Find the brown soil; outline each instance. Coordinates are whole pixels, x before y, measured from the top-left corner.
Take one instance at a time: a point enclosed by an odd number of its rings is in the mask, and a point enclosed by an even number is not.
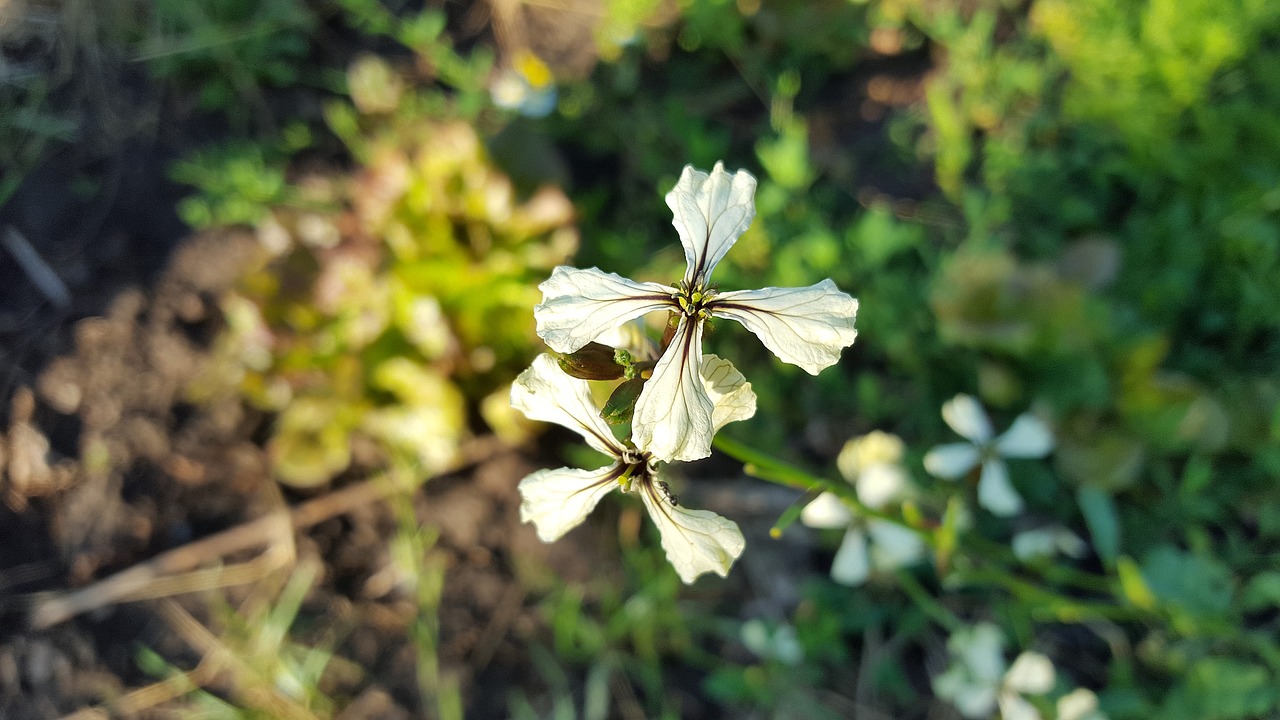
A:
[[[137,671],[137,648],[152,648],[185,671],[208,654],[175,627],[174,606],[165,611],[155,602],[118,604],[109,592],[76,617],[41,630],[66,590],[97,588],[104,577],[218,533],[243,534],[249,524],[303,498],[282,499],[259,441],[269,420],[232,399],[197,407],[184,401],[184,389],[206,362],[205,350],[219,328],[218,294],[232,283],[257,245],[245,232],[199,235],[180,247],[152,292],[127,289],[110,303],[103,317],[86,318],[73,325],[74,350],[50,363],[31,387],[16,390],[5,439],[0,532],[0,716],[13,719],[57,717],[88,706],[116,706],[130,716],[173,716],[173,702],[147,708],[128,692],[156,681]],[[524,683],[521,643],[541,625],[516,574],[517,566],[555,562],[559,572],[584,577],[584,554],[539,543],[529,527],[519,525],[515,483],[532,468],[527,459],[495,442],[481,440],[470,450],[475,463],[463,473],[433,481],[411,499],[421,525],[440,529],[435,553],[448,567],[440,605],[440,656],[445,675],[458,678],[477,717],[498,716],[507,699],[504,692],[472,692],[472,688],[512,687]],[[388,540],[396,529],[392,511],[376,494],[331,517],[298,532],[293,557],[261,566],[253,583],[228,592],[234,602],[262,602],[263,587],[279,588],[296,566],[319,559],[322,570],[296,624],[324,617],[321,635],[341,627],[337,653],[369,672],[334,680],[333,694],[355,700],[344,717],[420,717],[411,627],[420,617],[418,606],[391,562]],[[281,540],[268,534],[255,547],[196,559],[189,569],[261,559]],[[180,594],[179,612],[211,625],[208,594]],[[182,574],[186,583],[200,580],[184,573],[161,573],[130,587],[123,595],[168,594],[159,579]],[[209,682],[210,689],[233,697],[238,690],[235,674],[218,673]]]

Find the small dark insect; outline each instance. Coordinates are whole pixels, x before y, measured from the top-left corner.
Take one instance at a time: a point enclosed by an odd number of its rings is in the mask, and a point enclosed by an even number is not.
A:
[[[664,481],[658,481],[656,483],[672,506],[675,507],[679,505],[678,496],[672,492],[668,483]]]

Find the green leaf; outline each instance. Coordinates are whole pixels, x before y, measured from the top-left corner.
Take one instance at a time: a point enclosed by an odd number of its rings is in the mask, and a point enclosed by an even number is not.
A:
[[[1280,572],[1272,571],[1261,573],[1253,577],[1246,587],[1242,594],[1241,603],[1242,608],[1247,611],[1256,611],[1280,608]]]
[[[1186,680],[1171,692],[1166,701],[1161,718],[1186,718],[1190,720],[1232,720],[1265,716],[1276,707],[1277,699],[1276,679],[1262,666],[1227,659],[1209,658],[1196,663]]]
[[[1077,500],[1092,538],[1096,552],[1108,567],[1114,566],[1120,545],[1120,526],[1113,498],[1106,492],[1093,486],[1085,486],[1080,488],[1077,494]]]
[[[1161,545],[1146,555],[1142,564],[1142,574],[1154,594],[1164,603],[1181,608],[1195,616],[1222,616],[1230,609],[1233,592],[1233,578],[1228,568],[1211,558],[1191,554],[1168,545]]]

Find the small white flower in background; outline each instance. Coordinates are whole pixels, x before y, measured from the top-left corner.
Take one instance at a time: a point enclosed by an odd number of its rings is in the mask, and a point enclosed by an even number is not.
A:
[[[540,540],[553,542],[582,522],[605,494],[614,489],[639,494],[660,533],[663,550],[683,581],[690,584],[701,573],[712,572],[724,577],[746,544],[736,524],[709,511],[683,508],[663,477],[657,460],[648,453],[633,449],[616,439],[593,402],[588,382],[565,374],[554,357],[544,353],[512,383],[511,404],[531,419],[558,424],[580,433],[591,447],[613,458],[610,464],[592,471],[567,468],[541,470],[524,478],[518,486],[522,496],[521,521],[534,523]],[[711,354],[703,357],[698,381],[714,405],[714,428],[753,416],[757,400],[749,385],[731,364]]]
[[[684,277],[674,286],[634,281],[594,268],[583,270],[560,265],[540,287],[545,298],[534,310],[538,334],[555,352],[573,353],[609,330],[651,311],[672,311],[679,319],[669,345],[652,371],[635,406],[632,424],[635,446],[665,461],[699,459],[711,454],[714,404],[697,379],[702,358],[701,339],[706,321],[713,316],[734,319],[753,333],[780,359],[814,374],[838,361],[843,348],[854,342],[857,301],[837,288],[829,279],[808,287],[721,292],[708,281],[713,270],[754,219],[755,177],[743,170],[730,175],[718,162],[710,174],[686,166],[675,188],[666,197],[688,263]]]
[[[936,694],[952,703],[963,716],[970,719],[989,718],[998,706],[1002,720],[1043,720],[1036,707],[1022,696],[1027,695],[1042,695],[1052,691],[1055,681],[1055,672],[1051,661],[1042,654],[1030,651],[1020,653],[1011,667],[1006,665],[1003,652],[1003,635],[997,626],[988,623],[981,623],[954,632],[948,640],[948,648],[953,661],[945,672],[933,680],[932,686]]]
[[[557,94],[552,73],[543,61],[526,49],[516,52],[509,67],[498,72],[491,81],[489,88],[492,101],[499,107],[516,111],[527,117],[540,118],[548,115],[556,108]]]
[[[1057,716],[1056,720],[1107,720],[1107,716],[1099,709],[1098,698],[1093,692],[1085,688],[1077,688],[1058,699],[1056,706]]]
[[[784,664],[794,666],[803,661],[804,654],[793,627],[784,622],[771,630],[765,622],[757,617],[743,623],[739,636],[746,648],[759,657],[766,660],[775,660]]]
[[[831,571],[832,580],[853,587],[864,582],[872,568],[883,570],[911,565],[922,559],[926,548],[921,538],[912,531],[897,524],[873,518],[856,518],[849,508],[832,493],[822,493],[803,509],[800,519],[804,524],[819,529],[848,528],[833,561]],[[845,479],[854,484],[859,500],[870,508],[881,509],[903,498],[909,489],[905,470],[900,463],[903,453],[903,443],[896,435],[875,431],[867,435],[849,440],[842,450],[837,463]]]
[[[1015,533],[1011,543],[1013,552],[1018,559],[1027,562],[1049,558],[1058,553],[1074,558],[1081,558],[1087,549],[1087,545],[1078,535],[1064,527],[1056,525]]]
[[[978,503],[995,515],[1012,516],[1022,511],[1024,502],[1011,483],[1004,458],[1043,458],[1053,449],[1053,436],[1045,423],[1029,413],[1020,414],[1005,433],[995,438],[987,413],[977,401],[969,395],[961,394],[944,404],[941,412],[946,423],[969,442],[944,444],[931,449],[924,458],[925,469],[935,476],[949,480],[959,479],[980,464],[982,469],[978,485]]]
[[[1002,720],[1044,720],[1037,707],[1027,700],[1023,695],[1043,695],[1053,690],[1056,675],[1054,667],[1049,658],[1040,653],[1028,651],[1022,653],[1017,657],[1004,678],[998,697],[998,701]]]

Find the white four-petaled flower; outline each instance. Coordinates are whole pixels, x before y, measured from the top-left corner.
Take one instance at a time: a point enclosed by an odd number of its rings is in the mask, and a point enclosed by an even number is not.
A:
[[[1045,423],[1029,413],[1020,414],[1005,433],[993,439],[993,430],[987,413],[973,396],[960,394],[943,405],[942,416],[950,428],[970,442],[944,444],[931,449],[924,458],[925,470],[938,477],[950,480],[958,479],[981,463],[982,470],[978,485],[978,503],[994,514],[1004,516],[1016,515],[1024,508],[1024,502],[1011,483],[1004,458],[1042,458],[1053,449],[1053,436]]]
[[[842,584],[856,586],[864,582],[872,568],[887,570],[911,565],[923,559],[926,548],[920,536],[905,526],[876,518],[859,518],[835,495],[824,492],[805,507],[800,520],[810,527],[825,529],[847,528],[830,570],[832,579]],[[902,441],[895,435],[875,431],[867,435],[849,440],[840,454],[838,465],[845,479],[854,484],[859,500],[868,507],[879,510],[907,495],[909,481],[905,470],[900,464],[904,449]]]
[[[1010,667],[1006,666],[1002,647],[1004,638],[998,627],[989,623],[978,624],[955,631],[946,643],[953,661],[944,673],[933,680],[933,689],[937,695],[951,702],[965,718],[989,718],[998,706],[1003,720],[1042,720],[1037,708],[1023,695],[1044,695],[1054,688],[1055,672],[1052,662],[1043,654],[1031,651],[1021,653]]]
[[[719,292],[709,281],[711,272],[754,219],[755,177],[743,170],[730,175],[718,162],[710,174],[686,166],[675,188],[665,197],[685,252],[687,270],[676,286],[634,281],[601,270],[558,267],[540,287],[545,298],[534,310],[538,334],[555,352],[571,353],[625,322],[656,310],[673,311],[679,318],[669,345],[658,361],[637,402],[631,424],[635,446],[666,462],[697,460],[710,454],[715,406],[699,377],[702,361],[701,339],[705,321],[713,316],[734,319],[756,335],[778,358],[814,374],[838,361],[842,349],[854,343],[857,301],[837,288],[829,279],[808,287]]]
[[[610,464],[595,470],[565,468],[540,470],[520,481],[522,522],[534,522],[540,539],[551,543],[582,522],[605,494],[614,489],[638,494],[660,532],[662,546],[683,582],[690,583],[701,573],[712,572],[724,577],[746,544],[736,524],[709,511],[688,509],[682,506],[661,475],[661,467],[650,453],[633,449],[615,438],[594,404],[587,381],[576,379],[563,372],[553,357],[544,353],[513,382],[511,404],[531,419],[559,424],[580,433],[591,447],[613,458]],[[702,357],[697,378],[700,388],[712,402],[712,428],[750,417],[755,413],[756,397],[740,373],[728,362],[712,354]]]

